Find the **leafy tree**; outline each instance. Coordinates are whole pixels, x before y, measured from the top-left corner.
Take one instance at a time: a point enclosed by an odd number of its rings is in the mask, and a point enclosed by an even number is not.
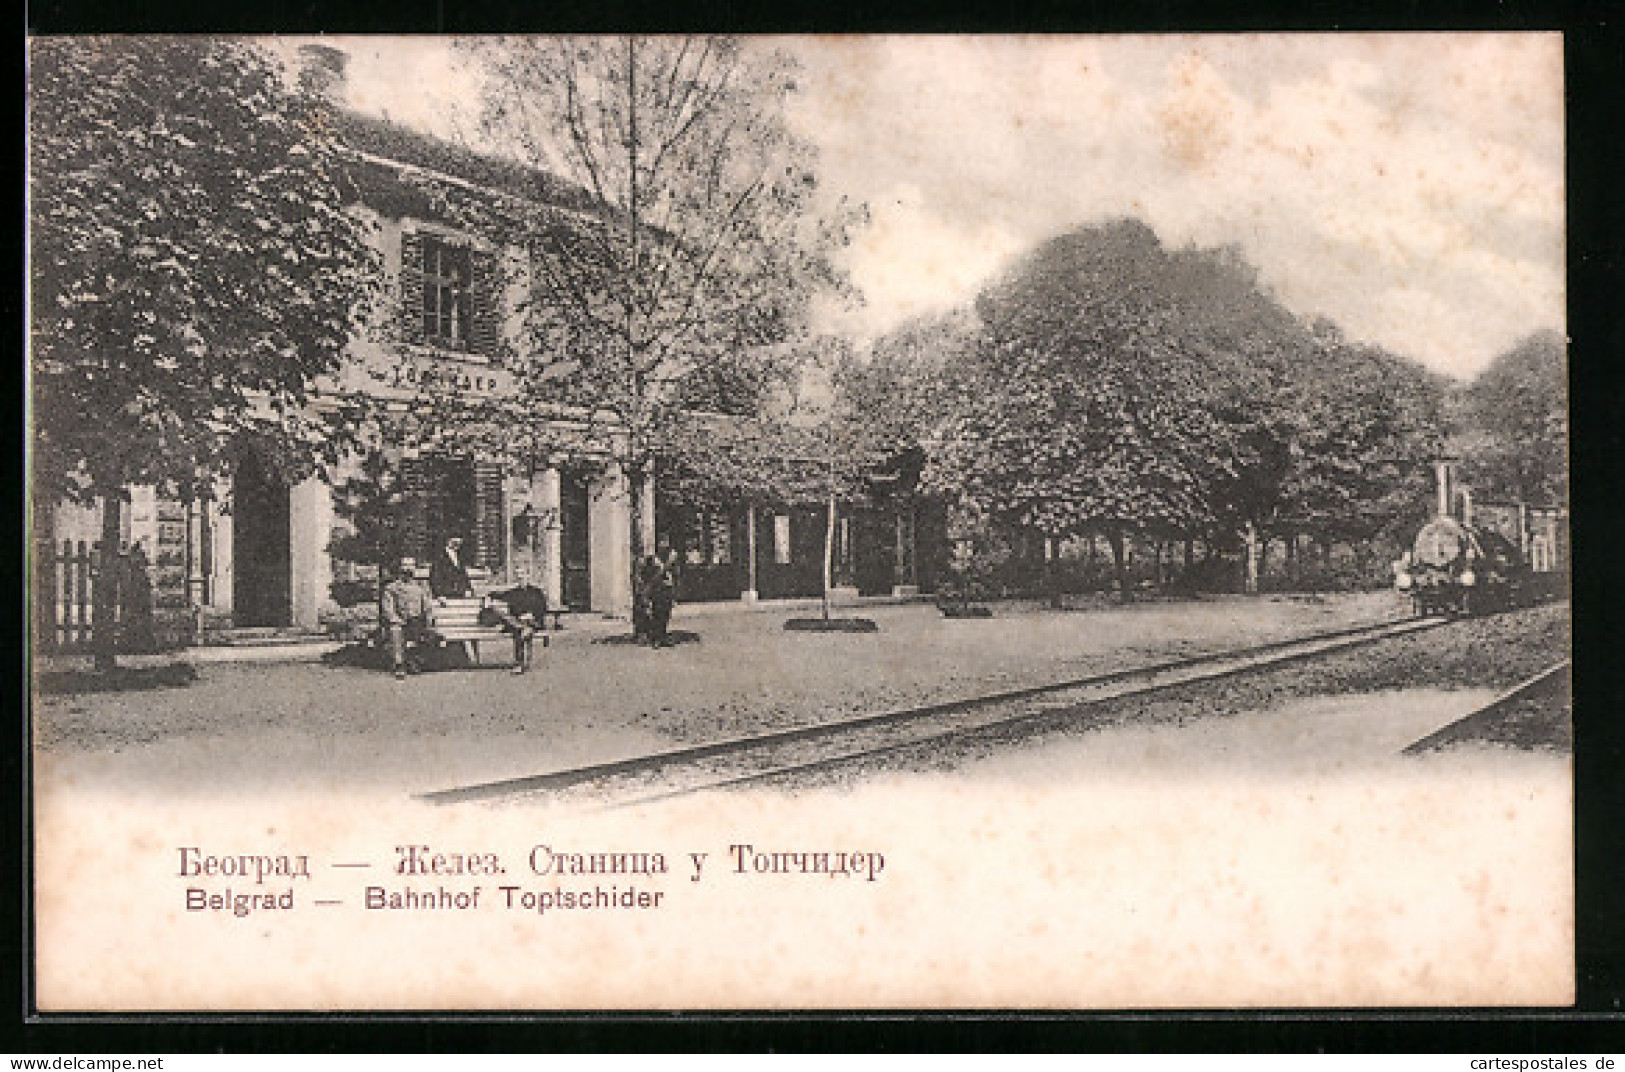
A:
[[[554,197],[462,206],[464,221],[525,251],[521,277],[529,292],[515,362],[521,408],[572,405],[603,425],[631,484],[633,561],[644,551],[643,490],[658,450],[687,425],[680,415],[695,408],[738,414],[752,412],[785,370],[764,364],[802,334],[808,305],[820,291],[844,292],[830,258],[860,214],[843,203],[824,211],[810,146],[792,135],[783,113],[796,84],[793,62],[767,46],[720,38],[571,38],[486,39],[471,44],[488,75],[483,120],[485,136],[541,175],[555,176],[580,192],[567,210]]]
[[[1284,495],[1290,505],[1282,522],[1292,532],[1312,536],[1327,544],[1335,540],[1358,542],[1412,528],[1426,514],[1431,476],[1429,463],[1442,449],[1444,384],[1411,361],[1373,347],[1352,345],[1335,338],[1326,340],[1300,371],[1288,407],[1294,425],[1291,468]]]
[[[981,324],[973,309],[963,308],[945,314],[908,321],[874,342],[862,358],[855,356],[843,365],[839,383],[841,394],[852,415],[870,429],[877,443],[899,453],[916,449],[936,435],[958,407],[971,403],[983,390],[974,379],[978,370],[976,355],[981,339]]]
[[[836,530],[841,507],[858,499],[865,491],[865,478],[890,455],[892,445],[884,429],[874,425],[854,403],[854,384],[865,372],[846,341],[822,336],[802,347],[795,364],[801,374],[783,387],[756,416],[740,418],[688,414],[665,440],[664,456],[675,469],[673,482],[687,499],[718,504],[767,501],[788,505],[822,504],[826,520],[823,546],[822,615],[830,618]]]
[[[1466,427],[1462,445],[1470,479],[1489,493],[1529,503],[1566,504],[1568,495],[1568,402],[1565,340],[1559,332],[1548,330],[1533,333],[1494,360],[1464,391],[1462,400]]]
[[[395,466],[384,452],[376,451],[366,455],[358,468],[337,482],[333,489],[334,512],[348,524],[348,531],[336,531],[330,541],[329,552],[336,559],[370,567],[375,571],[373,591],[367,594],[371,600],[381,599],[387,567],[397,563],[405,553],[404,499]],[[341,592],[335,582],[334,598],[343,605],[359,596],[355,591]]]
[[[1112,547],[1120,594],[1129,597],[1124,540],[1133,532],[1190,532],[1216,523],[1214,488],[1242,476],[1250,398],[1230,373],[1246,364],[1235,359],[1200,288],[1178,288],[1183,277],[1201,277],[1189,260],[1170,256],[1144,224],[1125,220],[1047,242],[977,299],[984,330],[977,358],[978,400],[958,410],[936,442],[926,477],[929,486],[958,495],[973,511],[1051,539],[1103,533]]]
[[[290,472],[335,458],[354,419],[331,423],[307,404],[317,378],[336,371],[382,275],[363,226],[347,210],[346,179],[320,98],[312,87],[288,88],[271,58],[244,41],[192,37],[35,39],[30,48],[31,363],[34,415],[33,481],[41,498],[103,503],[103,553],[117,546],[122,499],[129,484],[151,484],[187,494],[229,464],[231,453],[248,441]],[[111,622],[114,596],[106,569],[95,596],[96,621]],[[111,631],[98,629],[97,665],[114,666]]]

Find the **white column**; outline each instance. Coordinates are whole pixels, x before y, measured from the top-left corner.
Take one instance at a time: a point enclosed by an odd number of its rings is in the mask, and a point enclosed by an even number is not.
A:
[[[233,609],[234,591],[234,514],[229,508],[232,501],[232,482],[222,481],[216,485],[214,501],[210,504],[213,537],[212,550],[212,563],[213,569],[210,586],[211,609],[230,613]]]
[[[317,628],[320,624],[322,607],[330,601],[332,573],[328,544],[332,532],[333,510],[331,491],[325,483],[312,476],[290,490],[290,571],[292,625],[304,628]]]
[[[747,503],[747,587],[740,597],[745,603],[753,603],[758,600],[757,579],[757,568],[756,509],[753,503]]]
[[[533,487],[535,509],[544,522],[540,535],[541,555],[539,587],[546,593],[550,607],[562,607],[561,474],[557,468],[549,467],[539,474]]]
[[[589,531],[591,570],[591,589],[593,609],[614,616],[627,616],[631,611],[630,560],[631,527],[629,487],[624,472],[618,464],[611,463],[600,478],[593,481],[589,513]]]
[[[159,532],[156,489],[150,485],[138,485],[130,487],[130,500],[127,507],[128,515],[128,541],[131,547],[140,542],[149,560],[156,560]]]

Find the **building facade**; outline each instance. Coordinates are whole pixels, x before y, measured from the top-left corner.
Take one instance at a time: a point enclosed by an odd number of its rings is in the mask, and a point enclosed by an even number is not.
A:
[[[630,483],[615,458],[614,429],[587,432],[580,418],[559,410],[560,431],[580,433],[568,455],[514,460],[435,444],[432,434],[410,449],[378,443],[375,458],[350,456],[325,478],[283,476],[271,462],[245,449],[208,496],[186,501],[166,498],[151,488],[130,488],[116,569],[144,571],[158,632],[173,642],[263,630],[342,632],[369,620],[376,604],[378,555],[357,553],[354,500],[358,492],[390,497],[396,551],[426,564],[450,536],[462,537],[466,565],[485,584],[533,581],[556,606],[617,616],[631,612],[632,518],[642,518],[644,547],[655,547],[658,528],[689,562],[680,596],[689,600],[814,594],[822,587],[822,511],[730,508],[725,516],[657,501],[654,482],[646,480],[639,510],[632,510]],[[488,403],[512,395],[516,384],[502,357],[520,342],[519,311],[528,286],[522,254],[460,230],[424,191],[421,178],[473,198],[522,198],[580,216],[583,197],[551,178],[358,113],[340,112],[340,130],[359,191],[354,211],[371,224],[399,321],[388,329],[352,341],[344,370],[313,393],[316,400],[362,394],[386,410],[408,415],[434,404]],[[88,640],[89,577],[103,567],[98,509],[62,504],[44,509],[36,525],[37,634],[63,647]],[[913,506],[904,511],[868,506],[841,520],[837,570],[842,580],[870,592],[920,586]],[[319,45],[307,59],[325,67],[324,85],[342,87],[343,54]],[[754,523],[761,531],[753,566],[746,560]]]

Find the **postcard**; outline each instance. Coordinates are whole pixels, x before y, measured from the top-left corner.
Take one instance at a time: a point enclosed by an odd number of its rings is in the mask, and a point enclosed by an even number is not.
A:
[[[38,1013],[679,1010],[1072,1010],[1567,1007],[1576,993],[1571,753],[1563,41],[1558,33],[732,37],[33,37],[29,43],[32,1002]]]

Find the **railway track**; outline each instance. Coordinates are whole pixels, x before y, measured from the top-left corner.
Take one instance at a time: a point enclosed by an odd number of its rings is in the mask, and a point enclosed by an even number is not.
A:
[[[422,795],[422,801],[439,804],[535,799],[609,806],[622,806],[785,778],[1000,726],[1007,726],[1113,701],[1249,673],[1439,627],[1451,619],[1431,616],[1350,628],[1235,650],[1201,655],[1145,666],[928,704],[581,767],[452,788]]]

